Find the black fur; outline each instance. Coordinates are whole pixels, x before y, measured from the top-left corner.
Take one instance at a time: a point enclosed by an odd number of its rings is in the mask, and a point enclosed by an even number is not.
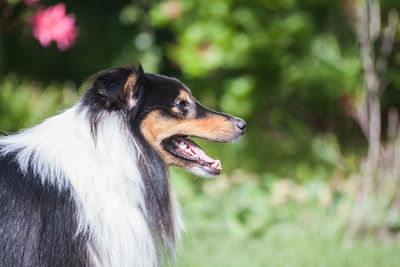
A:
[[[77,223],[76,219],[76,207],[71,197],[71,191],[67,189],[61,191],[54,186],[41,184],[39,178],[34,176],[31,171],[25,176],[20,170],[13,155],[9,155],[0,158],[0,266],[30,266],[34,267],[55,266],[88,266],[88,257],[86,250],[87,237],[80,234],[76,236]]]

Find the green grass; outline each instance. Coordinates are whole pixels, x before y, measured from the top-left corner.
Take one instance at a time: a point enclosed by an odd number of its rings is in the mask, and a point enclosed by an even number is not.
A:
[[[179,251],[178,266],[218,266],[222,267],[235,266],[356,266],[399,266],[400,258],[400,245],[382,245],[369,241],[364,240],[347,247],[344,246],[339,238],[325,233],[325,229],[307,229],[291,224],[281,224],[267,230],[267,235],[262,238],[238,238],[231,235],[228,231],[203,233],[189,232],[184,239],[183,246]]]
[[[277,206],[271,206],[269,199],[271,192],[254,182],[244,180],[236,184],[230,180],[231,184],[221,189],[219,180],[196,180],[192,182],[186,177],[178,173],[178,177],[173,178],[173,184],[181,201],[184,211],[183,215],[186,227],[186,232],[183,236],[181,245],[178,249],[177,267],[195,267],[214,266],[221,267],[252,266],[301,266],[308,267],[312,266],[325,267],[335,266],[342,267],[347,266],[378,267],[400,266],[400,244],[380,244],[370,237],[345,245],[342,238],[346,220],[345,212],[332,206],[322,207],[312,195],[306,202],[290,201]]]
[[[341,238],[341,234],[335,221],[329,222],[332,216],[320,213],[317,219],[326,222],[308,226],[299,221],[287,222],[281,222],[266,229],[264,235],[260,237],[248,236],[238,236],[222,227],[220,231],[208,230],[206,225],[201,229],[195,225],[187,225],[187,232],[184,236],[182,248],[178,250],[178,266],[217,266],[221,267],[236,266],[342,266],[388,266],[399,266],[400,258],[400,244],[384,245],[367,239],[355,242],[351,245],[344,245]],[[202,223],[207,224],[213,224],[219,222],[223,225],[224,218],[217,216]],[[185,217],[186,222],[191,220]]]

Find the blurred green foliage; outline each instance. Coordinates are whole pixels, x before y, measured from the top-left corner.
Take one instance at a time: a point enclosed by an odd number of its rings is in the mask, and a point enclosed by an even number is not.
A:
[[[20,79],[16,74],[10,74],[3,77],[1,81],[0,92],[0,122],[1,130],[5,131],[14,132],[23,127],[28,127],[33,125],[43,119],[53,115],[58,111],[71,105],[77,99],[76,94],[76,89],[73,84],[67,82],[63,84],[55,81],[44,86],[35,81]]]
[[[38,81],[45,88],[56,81],[78,87],[93,73],[112,66],[141,62],[147,72],[156,72],[178,77],[190,87],[196,97],[210,107],[245,118],[249,125],[246,136],[236,145],[217,146],[216,154],[223,158],[224,169],[229,172],[235,165],[260,173],[267,172],[279,177],[289,177],[303,182],[309,179],[329,179],[339,160],[339,154],[350,160],[356,157],[365,144],[357,125],[346,115],[346,109],[353,104],[362,85],[362,76],[358,48],[352,31],[351,2],[308,0],[304,1],[288,0],[283,1],[263,0],[256,1],[224,0],[163,1],[159,2],[119,0],[100,4],[94,1],[68,1],[67,12],[75,12],[80,33],[74,48],[63,52],[58,51],[55,45],[45,49],[30,35],[28,26],[23,23],[29,13],[21,2],[12,2],[13,11],[7,21],[19,22],[1,27],[0,56],[0,77],[12,74],[23,79]],[[399,90],[400,80],[394,79],[387,92],[384,103],[386,107],[400,104]],[[323,142],[325,147],[338,155],[321,160],[321,152],[314,148],[316,142]],[[7,124],[1,126],[3,130],[12,130],[26,125],[23,120],[15,118],[15,125]],[[384,2],[388,7],[400,6],[399,2]],[[400,56],[394,56],[391,64],[398,65]],[[214,153],[214,144],[204,144]],[[40,1],[49,5],[57,1]],[[3,96],[3,102],[9,102],[7,96]]]
[[[326,204],[320,204],[319,195],[332,178],[344,179],[357,169],[359,157],[365,152],[366,143],[360,130],[348,113],[361,96],[362,74],[358,45],[354,35],[354,1],[318,0],[196,0],[174,1],[83,1],[71,0],[66,3],[68,13],[75,13],[80,33],[75,45],[72,49],[60,53],[54,44],[47,48],[41,47],[38,41],[32,38],[26,19],[32,12],[20,1],[7,1],[12,8],[5,18],[3,11],[0,16],[0,129],[7,132],[31,125],[74,103],[85,86],[84,81],[92,74],[109,67],[131,63],[142,63],[146,72],[154,72],[177,77],[190,87],[195,97],[211,108],[243,117],[248,123],[247,133],[236,144],[216,144],[196,139],[211,155],[222,160],[223,176],[215,180],[202,181],[173,168],[173,185],[184,207],[184,215],[190,238],[185,239],[179,262],[180,266],[335,266],[395,266],[399,259],[395,252],[398,246],[381,247],[365,239],[350,249],[343,248],[339,236],[344,224],[345,216],[340,211],[339,202],[348,203],[347,192],[332,192]],[[391,106],[400,107],[400,53],[398,48],[389,60],[390,82],[382,98],[384,111]],[[390,8],[400,9],[400,0],[383,0],[383,14]],[[301,183],[302,187],[289,183],[289,198],[278,182],[280,178]],[[39,1],[50,6],[58,1]]]

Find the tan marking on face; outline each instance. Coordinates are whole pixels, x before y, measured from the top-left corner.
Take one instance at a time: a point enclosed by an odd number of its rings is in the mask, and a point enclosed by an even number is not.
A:
[[[180,160],[173,156],[162,147],[161,142],[165,139],[175,135],[193,136],[203,138],[214,141],[219,141],[223,142],[230,141],[235,138],[235,126],[233,122],[223,115],[217,114],[211,114],[203,118],[193,118],[178,120],[180,119],[169,118],[162,115],[161,112],[156,110],[149,113],[147,117],[143,121],[141,125],[141,131],[147,142],[157,149],[167,164],[180,166]]]
[[[191,98],[190,97],[185,90],[181,89],[178,96],[177,95],[177,99],[186,100],[186,101],[190,101]]]

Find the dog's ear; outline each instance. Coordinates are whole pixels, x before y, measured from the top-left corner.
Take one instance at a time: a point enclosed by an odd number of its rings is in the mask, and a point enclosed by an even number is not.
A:
[[[112,106],[118,105],[116,106],[127,108],[129,111],[135,107],[137,100],[139,87],[138,84],[139,80],[141,80],[143,76],[143,70],[141,66],[137,67],[121,68],[116,68],[104,71],[98,74],[95,79],[94,86],[99,94],[103,96],[106,100],[106,104]]]
[[[136,106],[139,94],[140,87],[139,85],[144,76],[144,73],[142,68],[140,64],[138,67],[134,68],[133,72],[129,74],[125,81],[122,92],[120,94],[121,99],[123,99],[124,103],[126,103],[128,109],[130,110],[134,108]]]

